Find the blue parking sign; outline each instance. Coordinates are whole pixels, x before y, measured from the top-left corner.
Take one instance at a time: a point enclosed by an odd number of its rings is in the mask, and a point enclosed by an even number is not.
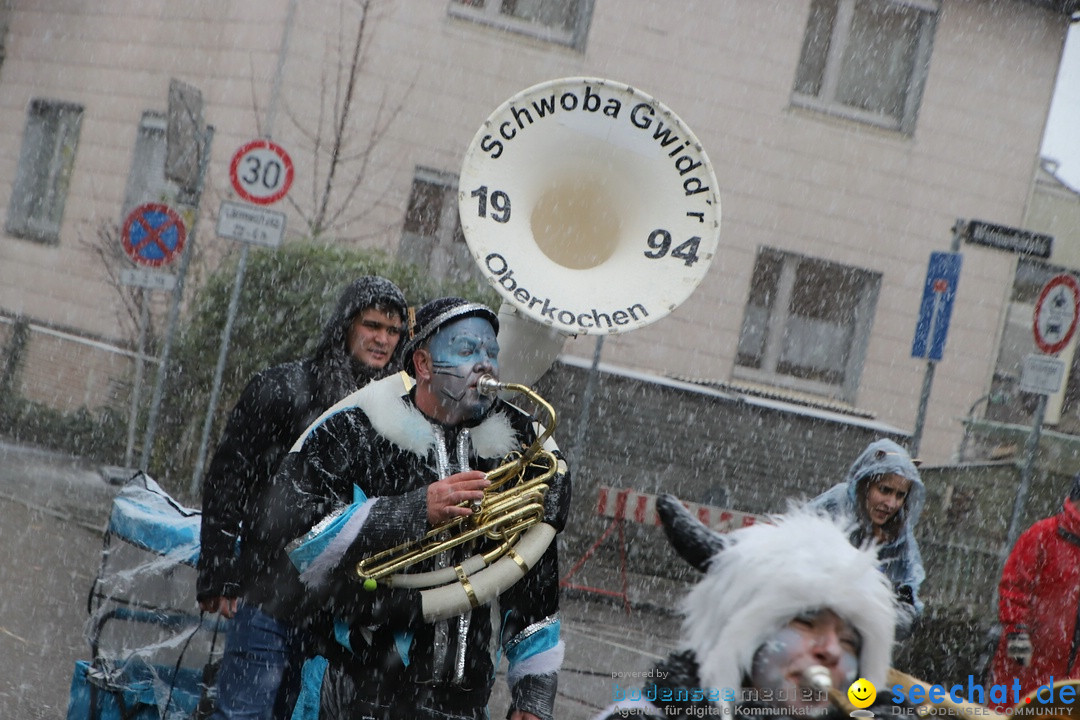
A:
[[[927,274],[912,346],[912,357],[938,361],[942,359],[949,324],[961,267],[962,259],[960,253],[944,252],[932,252],[930,258]]]

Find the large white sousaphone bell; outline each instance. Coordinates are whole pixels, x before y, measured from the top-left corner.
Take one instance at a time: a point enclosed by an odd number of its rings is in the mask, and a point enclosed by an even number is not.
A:
[[[582,77],[553,80],[530,87],[507,100],[485,120],[466,152],[459,180],[459,212],[466,241],[481,273],[505,300],[500,310],[501,376],[530,385],[548,369],[568,336],[613,334],[637,329],[664,317],[689,297],[706,273],[717,249],[720,224],[720,206],[715,175],[701,143],[679,118],[658,100],[628,85],[604,79]]]

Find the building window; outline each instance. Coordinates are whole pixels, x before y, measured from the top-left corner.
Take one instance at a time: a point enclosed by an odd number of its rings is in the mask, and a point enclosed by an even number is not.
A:
[[[855,399],[880,284],[880,274],[848,266],[770,249],[761,249],[756,260],[750,293],[739,341],[735,372],[736,378],[818,394],[852,403]]]
[[[7,232],[16,236],[53,243],[59,241],[63,212],[75,156],[83,111],[82,105],[36,99],[30,103],[20,156],[7,217]]]
[[[458,192],[456,175],[418,166],[415,174],[404,223],[403,235],[398,254],[399,259],[421,267],[434,279],[461,282],[482,280],[473,261],[462,230],[458,212]]]
[[[586,38],[594,0],[451,0],[449,7],[450,15],[494,26],[502,29],[527,35],[543,40],[563,44],[582,50]]]
[[[121,218],[121,222],[139,205],[150,202],[172,204],[177,195],[177,185],[166,180],[164,173],[167,144],[167,120],[163,113],[152,111],[145,111],[142,116],[134,146],[131,166],[126,184]]]
[[[800,58],[792,100],[793,104],[912,134],[927,74],[938,5],[937,0],[812,0],[810,16]]]

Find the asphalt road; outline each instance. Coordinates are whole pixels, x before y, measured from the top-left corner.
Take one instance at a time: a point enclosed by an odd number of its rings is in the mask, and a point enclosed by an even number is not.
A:
[[[0,717],[24,720],[56,720],[65,719],[74,661],[89,658],[89,647],[84,636],[89,588],[101,562],[102,534],[116,487],[106,482],[96,468],[68,457],[0,443],[0,694]],[[636,608],[627,614],[621,606],[591,595],[565,596],[561,607],[566,656],[560,678],[556,717],[565,720],[587,720],[610,702],[615,681],[626,687],[626,680],[613,674],[647,670],[670,650],[678,632],[678,621],[668,613]],[[671,590],[638,581],[631,596],[654,608],[674,603]],[[491,718],[504,718],[508,694],[501,676],[490,704]]]

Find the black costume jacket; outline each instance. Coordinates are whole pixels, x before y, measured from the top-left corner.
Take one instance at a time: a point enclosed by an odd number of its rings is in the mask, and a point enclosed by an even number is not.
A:
[[[507,452],[524,450],[538,435],[530,416],[502,400],[471,427],[447,427],[430,420],[419,411],[399,378],[393,377],[369,385],[333,406],[286,458],[273,485],[287,496],[266,500],[266,506],[279,508],[281,513],[261,513],[267,539],[289,535],[323,547],[299,573],[283,550],[266,573],[279,579],[274,595],[260,599],[277,614],[326,618],[323,610],[336,620],[314,629],[328,641],[323,653],[330,662],[329,679],[338,671],[349,676],[348,691],[366,708],[431,706],[466,716],[471,709],[485,706],[496,674],[492,648],[502,648],[511,660],[510,681],[515,707],[548,718],[562,649],[558,636],[558,574],[556,545],[553,541],[535,567],[491,604],[451,619],[427,624],[422,618],[419,592],[378,586],[374,591],[364,590],[354,570],[357,561],[373,553],[419,537],[428,532],[426,487],[441,478],[466,469],[488,471],[500,465]],[[545,521],[561,531],[568,512],[570,485],[563,462],[551,483],[545,504]],[[515,644],[534,647],[522,659],[530,659],[530,671],[515,676]],[[417,570],[436,568],[434,559]],[[459,553],[463,557],[476,553],[472,547]]]

